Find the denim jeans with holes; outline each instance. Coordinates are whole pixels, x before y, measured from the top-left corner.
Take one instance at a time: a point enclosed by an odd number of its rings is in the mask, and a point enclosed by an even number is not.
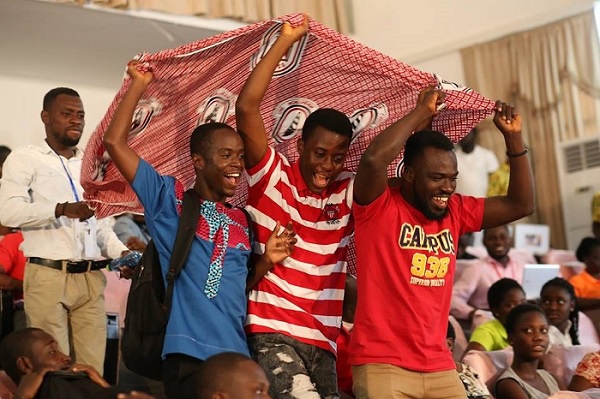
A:
[[[249,335],[248,340],[250,352],[254,360],[265,370],[271,386],[270,391],[271,396],[276,399],[334,399],[338,398],[335,358],[330,352],[312,345],[308,345],[286,335],[273,333]]]

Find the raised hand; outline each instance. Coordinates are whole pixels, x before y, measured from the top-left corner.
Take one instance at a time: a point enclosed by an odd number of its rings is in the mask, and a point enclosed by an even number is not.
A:
[[[304,15],[302,24],[295,27],[293,27],[290,23],[286,22],[282,25],[280,32],[280,37],[290,38],[294,42],[306,35],[309,30],[308,16],[305,13]]]
[[[418,98],[416,107],[422,106],[427,108],[430,112],[430,115],[425,119],[419,122],[414,131],[418,131],[426,129],[431,129],[431,126],[433,118],[434,117],[439,114],[440,106],[442,105],[445,98],[445,94],[442,90],[437,90],[433,87],[427,87],[420,92]]]
[[[268,239],[265,246],[265,255],[271,264],[276,264],[281,262],[291,254],[297,241],[296,234],[290,221],[288,223],[283,231],[279,234],[278,233],[281,227],[280,221],[276,225]]]
[[[148,68],[147,64],[136,60],[128,61],[127,68],[127,72],[128,74],[134,82],[139,82],[147,86],[153,79],[153,74]]]
[[[493,120],[496,126],[504,136],[521,133],[522,129],[521,117],[517,109],[510,105],[499,100],[497,100],[495,104],[495,114]]]

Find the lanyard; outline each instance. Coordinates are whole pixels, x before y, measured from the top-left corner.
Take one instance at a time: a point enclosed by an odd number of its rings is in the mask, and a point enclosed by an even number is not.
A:
[[[80,200],[79,196],[76,189],[74,182],[69,171],[64,163],[61,156],[55,151],[55,153],[59,159],[68,178],[70,183],[71,188],[75,198],[76,202],[79,202]]]

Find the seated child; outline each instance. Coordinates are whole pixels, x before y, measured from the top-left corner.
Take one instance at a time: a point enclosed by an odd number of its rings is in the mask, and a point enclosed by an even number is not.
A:
[[[470,350],[491,351],[503,349],[510,346],[504,324],[507,316],[512,309],[525,301],[525,294],[520,284],[512,279],[506,278],[502,278],[490,286],[487,294],[489,307],[495,319],[489,321],[478,326],[471,335],[469,344],[465,350],[465,354]]]
[[[548,321],[542,309],[532,304],[524,303],[511,310],[506,319],[505,326],[509,342],[512,346],[514,355],[511,367],[504,371],[498,379],[495,386],[495,399],[546,399],[550,395],[564,388],[560,382],[551,374],[545,370],[539,368],[539,363],[547,351],[549,343],[548,328]]]
[[[578,300],[578,304],[581,310],[600,309],[600,242],[600,238],[590,237],[586,237],[580,243],[576,251],[576,255],[577,259],[585,264],[585,271],[570,278],[569,281],[573,286]]]
[[[558,277],[546,282],[543,286],[540,293],[540,304],[545,313],[550,324],[549,331],[550,345],[567,347],[580,344],[578,333],[579,318],[576,298],[574,288],[567,280]]]

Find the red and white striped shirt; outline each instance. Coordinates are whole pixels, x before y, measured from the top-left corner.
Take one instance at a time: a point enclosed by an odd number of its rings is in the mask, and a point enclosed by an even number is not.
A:
[[[277,265],[259,281],[250,293],[246,323],[246,333],[281,333],[292,337],[304,343],[316,346],[335,353],[341,320],[346,268],[346,254],[354,223],[351,213],[354,174],[348,171],[341,172],[336,179],[323,193],[317,194],[309,190],[301,175],[298,162],[291,165],[285,157],[270,147],[259,164],[248,170],[248,202],[247,209],[251,214],[257,230],[255,252],[263,253],[265,243],[277,221],[284,225],[292,221],[298,241],[292,254],[282,263]]]

